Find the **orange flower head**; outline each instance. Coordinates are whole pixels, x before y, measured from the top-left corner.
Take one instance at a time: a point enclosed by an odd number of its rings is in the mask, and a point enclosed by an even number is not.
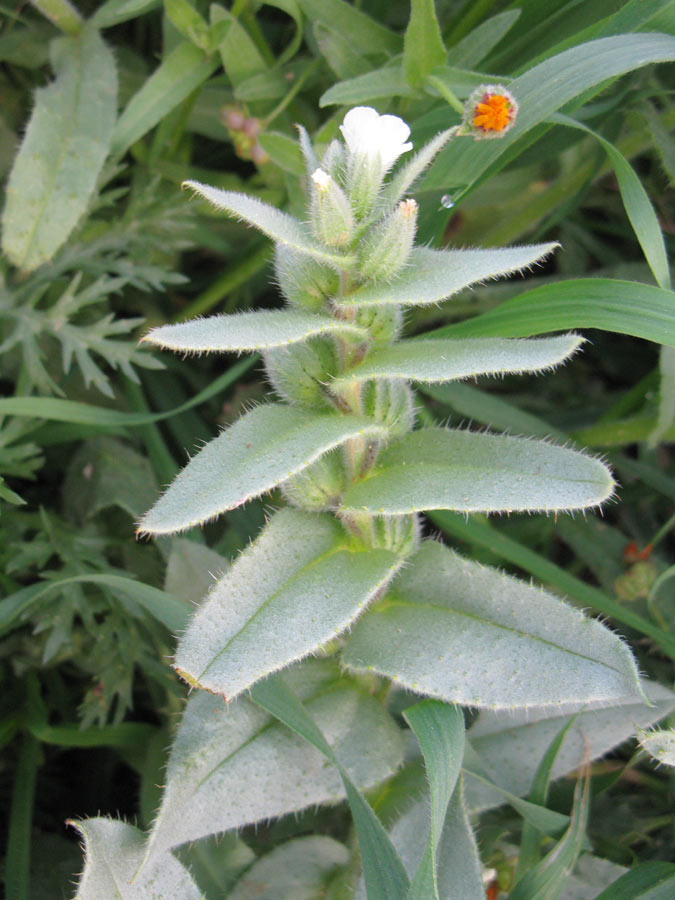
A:
[[[515,120],[518,109],[518,105],[515,99],[506,88],[500,85],[482,85],[473,92],[466,103],[463,122],[458,134],[472,134],[475,139],[494,138],[502,137],[512,126]]]
[[[501,132],[506,128],[509,123],[510,117],[510,105],[507,97],[501,94],[490,94],[487,93],[483,95],[483,100],[476,105],[473,122],[474,126],[487,130]]]

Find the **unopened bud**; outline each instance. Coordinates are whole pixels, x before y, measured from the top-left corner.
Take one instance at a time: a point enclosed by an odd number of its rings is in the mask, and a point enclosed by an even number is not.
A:
[[[282,491],[289,501],[303,509],[308,509],[319,512],[336,508],[347,486],[345,465],[340,449],[326,454],[318,460],[285,482],[282,487]]]
[[[328,146],[321,160],[321,169],[328,173],[333,178],[338,180],[343,179],[346,165],[346,155],[344,147],[339,141],[333,139]]]
[[[349,242],[353,235],[354,225],[352,213],[348,200],[341,188],[327,172],[320,168],[315,170],[311,177],[314,186],[312,202],[311,219],[313,231],[317,239],[330,246],[335,247],[343,246]]]
[[[362,243],[360,251],[360,274],[363,279],[386,279],[400,271],[406,263],[412,250],[416,229],[418,204],[412,199],[407,199],[400,202],[394,211],[380,223],[376,225]]]
[[[334,270],[310,257],[299,253],[279,243],[276,248],[275,263],[275,272],[278,283],[287,301],[293,306],[307,309],[316,312],[322,310],[338,290],[338,275]]]
[[[335,344],[329,339],[318,337],[306,341],[268,350],[263,353],[267,377],[279,395],[287,402],[320,411],[333,410],[333,405],[327,395],[325,384],[338,373],[338,363]]]

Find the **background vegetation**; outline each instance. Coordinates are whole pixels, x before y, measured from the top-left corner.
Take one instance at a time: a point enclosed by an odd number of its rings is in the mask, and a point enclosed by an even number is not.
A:
[[[670,38],[647,45],[644,35],[675,35],[675,3],[658,0],[438,0],[434,6],[376,0],[349,5],[339,0],[236,0],[232,8],[185,0],[111,0],[69,8],[63,0],[0,7],[0,174],[6,178],[0,270],[0,504],[0,661],[3,689],[0,699],[0,801],[7,812],[5,879],[8,898],[70,897],[82,852],[63,821],[104,812],[147,826],[155,809],[169,735],[186,692],[167,664],[174,640],[153,614],[169,593],[186,605],[201,599],[209,579],[259,531],[266,509],[258,500],[185,537],[138,543],[133,525],[195,448],[267,391],[255,358],[201,357],[187,365],[137,346],[146,327],[206,313],[278,306],[267,242],[179,192],[187,178],[253,194],[301,216],[303,169],[293,124],[302,123],[320,146],[334,137],[347,107],[366,103],[407,120],[416,147],[459,120],[461,102],[479,83],[499,81],[514,91],[528,126],[512,140],[454,145],[442,154],[418,189],[421,238],[434,246],[488,246],[557,239],[564,249],[531,276],[486,285],[407,317],[406,333],[524,335],[576,326],[591,343],[554,378],[509,378],[424,388],[417,397],[423,419],[563,438],[601,453],[613,464],[622,488],[603,516],[487,519],[435,512],[428,525],[472,557],[536,579],[603,617],[630,640],[643,674],[672,688],[675,650],[673,564],[675,366],[672,354],[675,330],[663,242],[673,244],[674,110]],[[667,768],[658,768],[632,742],[591,766],[593,803],[587,838],[596,855],[620,866],[673,859],[675,781]],[[318,833],[349,840],[349,820],[343,806],[288,817],[201,849],[191,861],[209,899],[219,897],[254,857],[291,836]],[[507,886],[522,822],[502,808],[484,815],[478,830],[483,857]],[[570,809],[573,780],[554,784],[548,805],[564,813]],[[581,304],[561,283],[573,277],[593,279]],[[585,43],[615,37],[607,56],[586,50]],[[535,286],[543,291],[524,304],[509,299]],[[633,283],[624,289],[606,287],[608,277]],[[32,124],[16,163],[15,155],[31,114]],[[636,285],[658,285],[662,292],[641,294]]]

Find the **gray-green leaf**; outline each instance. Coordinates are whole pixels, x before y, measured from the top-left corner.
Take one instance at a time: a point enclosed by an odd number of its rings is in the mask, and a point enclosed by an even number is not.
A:
[[[333,252],[315,242],[309,233],[300,222],[291,216],[255,198],[242,193],[223,190],[193,181],[185,181],[184,186],[193,190],[217,208],[242,221],[257,228],[274,241],[290,247],[300,252],[318,259],[338,269],[344,269],[354,265],[354,258]]]
[[[235,315],[221,315],[204,318],[196,318],[184,323],[165,325],[153,329],[143,337],[143,341],[168,349],[190,352],[239,352],[279,347],[306,340],[312,337],[332,333],[348,334],[357,339],[368,340],[368,331],[357,326],[335,318],[313,314],[298,310],[283,309],[246,312]]]
[[[428,428],[406,435],[383,452],[371,474],[348,490],[343,497],[342,506],[347,511],[365,510],[377,514],[403,514],[432,509],[450,509],[472,512],[552,511],[578,509],[599,505],[611,496],[615,485],[609,471],[599,460],[576,451],[529,439],[460,430]]]
[[[271,489],[308,466],[326,452],[353,437],[362,436],[385,437],[384,429],[369,419],[353,416],[316,415],[280,404],[267,404],[248,413],[202,449],[177,476],[165,493],[139,523],[139,532],[158,534],[178,532],[210,519]]]
[[[512,709],[608,700],[640,692],[636,666],[628,647],[606,627],[546,591],[463,558],[438,542],[425,542],[386,599],[361,619],[349,638],[342,660],[351,670],[380,672],[413,690],[451,702],[480,707]]]
[[[199,691],[189,700],[169,758],[164,797],[151,835],[148,856],[151,863],[167,849],[205,836],[320,804],[337,802],[345,796],[343,783],[336,769],[310,744],[273,719],[257,705],[243,698],[224,704],[222,697]],[[337,675],[334,665],[310,661],[290,671],[286,676],[359,788],[366,789],[392,775],[403,759],[402,734],[380,703]]]
[[[81,835],[85,842],[86,854],[85,868],[80,880],[75,900],[178,900],[200,900],[202,894],[184,867],[169,853],[158,854],[151,865],[145,867],[139,876],[135,877],[143,859],[145,836],[136,828],[121,821],[103,818],[94,818],[78,822],[69,822]]]
[[[348,548],[344,530],[332,516],[285,509],[275,514],[260,536],[238,559],[229,571],[212,589],[179,643],[174,667],[192,683],[232,699],[260,679],[312,653],[346,629],[376,593],[381,591],[402,563],[392,552],[383,549],[356,552]]]
[[[3,221],[2,248],[11,261],[25,271],[31,271],[50,259],[63,244],[86,211],[110,147],[116,117],[117,75],[113,55],[94,28],[85,26],[77,36],[54,39],[50,46],[56,80],[47,87],[37,91],[35,107],[23,142],[9,178]]]
[[[492,375],[509,373],[540,372],[554,367],[564,361],[578,349],[585,339],[574,333],[550,338],[531,340],[524,339],[406,340],[375,350],[363,362],[333,382],[341,387],[360,381],[374,379],[399,378],[428,383],[452,381],[484,374]]]
[[[342,300],[340,305],[348,306],[397,305],[427,305],[437,303],[473,284],[522,271],[541,261],[558,247],[556,243],[540,244],[487,249],[449,250],[435,250],[427,248],[414,249],[408,263],[400,276],[388,283],[382,283],[360,288]]]

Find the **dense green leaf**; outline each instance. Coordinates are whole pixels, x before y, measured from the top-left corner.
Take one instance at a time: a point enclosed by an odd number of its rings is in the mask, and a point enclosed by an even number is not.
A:
[[[121,155],[155,126],[213,74],[218,67],[217,56],[206,57],[203,51],[190,42],[185,41],[177,45],[128,103],[117,123],[112,142],[112,152]]]
[[[316,315],[298,310],[282,310],[246,312],[235,315],[192,319],[188,322],[161,326],[153,329],[144,336],[143,341],[168,349],[192,352],[216,351],[221,352],[239,352],[284,346],[323,334],[342,333],[361,340],[368,340],[368,331],[350,323],[327,316]]]
[[[370,379],[401,378],[419,382],[444,382],[487,374],[493,375],[509,373],[538,372],[552,368],[570,357],[584,342],[578,335],[570,334],[547,339],[529,340],[486,338],[449,340],[403,340],[389,346],[375,350],[360,364],[335,380],[333,384],[343,387],[356,382]]]
[[[285,171],[301,177],[305,174],[305,168],[301,152],[296,141],[284,134],[276,132],[267,131],[259,136],[259,144],[275,164]]]
[[[59,38],[51,43],[51,56],[56,78],[52,84],[37,91],[35,107],[7,185],[7,200],[3,215],[2,248],[11,261],[25,271],[30,271],[51,259],[56,251],[61,247],[86,211],[91,200],[111,143],[116,114],[117,92],[117,76],[113,54],[95,29],[85,26],[77,37]]]
[[[401,275],[390,281],[360,288],[340,300],[341,305],[351,307],[387,305],[427,305],[437,303],[475,283],[519,272],[541,261],[557,247],[556,242],[505,248],[465,250],[435,250],[420,248],[413,250],[409,261]]]
[[[271,489],[307,467],[326,452],[354,437],[383,437],[387,434],[383,427],[364,417],[350,416],[318,415],[280,404],[267,404],[251,411],[198,452],[174,480],[165,493],[139,523],[139,530],[144,533],[163,534],[181,531],[208,520]]]
[[[319,22],[348,36],[351,43],[364,54],[385,53],[390,54],[400,52],[403,43],[399,36],[354,6],[342,0],[297,0],[310,21]]]
[[[367,510],[374,514],[401,514],[432,509],[451,509],[467,512],[507,512],[527,510],[551,511],[576,509],[599,505],[613,495],[614,483],[608,470],[599,460],[569,449],[538,441],[501,435],[438,428],[417,430],[395,442],[380,455],[377,466],[365,478],[348,489],[342,500],[343,510]]]
[[[580,702],[605,701],[639,692],[636,667],[628,647],[604,626],[541,589],[467,560],[439,543],[426,542],[384,600],[359,621],[349,637],[343,656],[344,664],[357,671],[375,670],[412,689],[451,702],[481,707],[514,709]],[[396,636],[405,635],[405,644]]]
[[[101,818],[69,822],[82,836],[85,846],[85,867],[79,883],[75,900],[143,900],[176,900],[201,900],[202,894],[184,867],[168,852],[160,855],[137,876],[137,871],[144,857],[144,835],[136,828],[121,821]]]
[[[313,653],[346,629],[373,597],[382,591],[402,562],[388,550],[349,551],[343,529],[331,516],[286,509],[276,513],[258,539],[241,555],[223,578],[215,584],[179,643],[174,666],[190,683],[220,694],[229,700],[248,688],[261,678]]]
[[[161,5],[162,0],[106,0],[95,12],[90,21],[98,28],[105,28],[113,26],[137,17]]]
[[[353,258],[332,252],[316,243],[302,224],[291,216],[251,196],[237,192],[225,191],[193,181],[185,181],[184,186],[193,190],[217,208],[257,228],[273,240],[319,260],[337,268],[348,268],[353,262]]]
[[[428,336],[495,336],[522,337],[571,328],[596,328],[632,335],[675,347],[675,320],[673,316],[673,293],[654,286],[633,282],[599,278],[590,278],[550,284],[535,288],[505,302],[480,316],[435,330]]]
[[[226,705],[222,698],[200,690],[189,700],[171,752],[167,769],[165,794],[150,838],[148,857],[155,860],[164,850],[205,836],[323,803],[334,803],[346,796],[339,774],[310,743],[276,722],[257,705],[242,697]],[[336,672],[333,666],[312,662],[291,671],[287,678],[358,788],[368,788],[391,775],[402,761],[402,736],[380,703],[346,682],[336,683]]]
[[[414,92],[406,79],[400,62],[396,61],[374,70],[342,81],[329,88],[321,97],[319,102],[320,106],[338,105],[357,106],[377,100],[400,96],[405,97],[414,97]]]
[[[407,81],[415,88],[420,88],[429,72],[435,67],[443,64],[446,60],[446,53],[437,18],[433,0],[411,0],[411,13],[404,40],[403,66]]]

